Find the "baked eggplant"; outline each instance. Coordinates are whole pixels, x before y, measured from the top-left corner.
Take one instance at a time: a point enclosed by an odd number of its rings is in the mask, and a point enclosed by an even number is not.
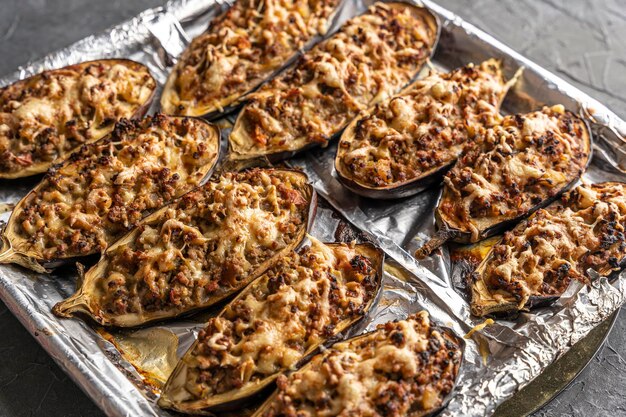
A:
[[[334,35],[317,45],[301,57],[297,64],[250,95],[247,103],[238,115],[230,137],[230,158],[235,160],[265,157],[271,160],[277,160],[316,145],[324,146],[362,110],[396,93],[416,75],[432,52],[439,33],[438,21],[427,9],[406,3],[383,3],[379,2],[370,7],[367,12],[348,21]]]
[[[494,246],[470,277],[471,293],[471,312],[476,316],[512,314],[550,303],[559,298],[573,279],[588,285],[594,277],[602,276],[606,277],[623,268],[626,263],[626,184],[613,182],[588,185],[581,185],[544,209],[540,209],[509,232]]]
[[[116,121],[122,118],[140,118],[147,112],[157,85],[146,66],[123,58],[87,62],[41,73],[17,82],[0,89],[0,178],[10,179],[24,177],[45,172],[58,159],[63,158],[82,145],[99,139],[111,132]]]
[[[551,203],[576,182],[587,167],[591,154],[591,135],[586,122],[557,105],[550,108],[544,107],[541,111],[504,117],[502,124],[487,130],[470,149],[466,151],[444,178],[444,190],[434,215],[439,229],[436,235],[415,253],[417,257],[423,257],[448,240],[460,243],[476,242],[485,238],[502,232],[537,210]]]
[[[440,328],[430,323],[428,313],[422,311],[403,320],[382,324],[373,332],[336,344],[323,353],[316,356],[299,370],[288,376],[282,376],[277,380],[278,390],[255,412],[254,417],[278,417],[351,416],[420,417],[435,414],[445,407],[455,385],[463,355],[464,342],[447,328]]]
[[[225,173],[144,219],[135,229],[111,246],[97,264],[86,273],[78,291],[71,297],[55,306],[52,312],[61,317],[81,316],[89,317],[101,325],[127,327],[173,317],[210,306],[235,293],[261,274],[275,262],[277,258],[295,248],[303,239],[314,214],[315,194],[304,173],[290,170],[257,170],[238,173]]]
[[[441,180],[446,171],[450,169],[466,145],[487,128],[500,122],[500,106],[510,85],[503,76],[500,60],[491,59],[477,66],[470,64],[448,73],[433,72],[427,77],[416,81],[399,94],[377,105],[351,122],[342,135],[338,147],[335,162],[338,179],[348,188],[358,194],[372,198],[402,198],[418,193],[432,184]]]
[[[217,127],[199,119],[158,115],[134,121],[124,120],[117,123],[112,133],[98,142],[84,145],[63,162],[52,167],[42,181],[17,204],[2,235],[3,247],[0,251],[0,263],[15,263],[42,272],[76,258],[99,253],[129,230],[145,216],[197,186],[214,166],[218,158],[220,133]]]
[[[216,317],[211,319],[199,334],[198,339],[179,362],[162,391],[159,406],[186,413],[195,414],[233,407],[269,386],[283,371],[294,369],[300,361],[326,342],[338,335],[364,316],[374,303],[381,286],[384,253],[370,244],[321,243],[311,237],[312,244],[298,252],[291,252],[278,261],[240,294]]]
[[[161,108],[169,114],[210,117],[236,105],[240,98],[257,87],[291,59],[310,41],[325,33],[342,0],[237,0],[226,12],[212,21],[207,31],[193,40],[184,52],[168,78],[161,97]]]

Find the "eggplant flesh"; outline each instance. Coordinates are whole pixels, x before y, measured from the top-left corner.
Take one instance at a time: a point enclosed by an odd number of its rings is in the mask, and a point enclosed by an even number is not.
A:
[[[589,163],[592,149],[591,134],[585,122],[561,106],[557,105],[531,113],[504,117],[502,124],[486,130],[475,145],[468,149],[444,178],[444,189],[435,214],[438,231],[434,237],[415,253],[420,258],[428,255],[435,249],[447,241],[462,243],[473,243],[503,232],[531,214],[556,200],[579,180]]]
[[[282,159],[315,146],[326,146],[359,112],[397,92],[414,78],[433,51],[439,34],[439,21],[428,9],[401,2],[377,2],[367,12],[348,21],[336,33],[307,52],[296,64],[249,96],[249,100],[239,113],[229,139],[231,159],[238,160],[266,157],[271,161]],[[372,77],[373,72],[380,75],[379,79]]]
[[[364,317],[374,304],[381,287],[384,253],[369,243],[364,244],[322,243],[311,237],[311,246],[284,256],[241,293],[215,318],[209,321],[197,340],[180,361],[163,390],[158,405],[185,413],[196,414],[232,408],[270,386],[282,372],[292,369],[321,346],[346,330]]]
[[[44,72],[19,81],[0,89],[0,178],[13,179],[44,173],[56,161],[65,157],[85,143],[95,142],[113,130],[115,122],[122,118],[140,118],[144,116],[151,104],[156,88],[156,82],[145,65],[126,59],[106,59],[82,63]]]
[[[0,263],[16,263],[39,272],[47,272],[45,268],[52,268],[69,261],[100,253],[129,230],[142,218],[198,185],[217,163],[220,133],[218,127],[199,119],[183,118],[157,115],[134,121],[124,120],[117,123],[113,132],[102,140],[83,146],[64,161],[53,167],[38,185],[17,204],[2,235],[3,245],[0,255]]]
[[[535,212],[532,216],[518,225],[491,248],[474,272],[468,275],[471,290],[471,311],[474,316],[494,315],[498,316],[509,315],[547,305],[558,299],[573,280],[588,284],[594,276],[610,276],[624,267],[626,260],[626,184],[610,182],[590,185],[581,185],[563,196],[561,200]]]
[[[516,76],[508,83],[503,76],[501,61],[490,59],[477,66],[470,64],[448,73],[433,72],[425,78],[416,81],[396,96],[377,105],[351,122],[342,135],[338,147],[335,162],[338,179],[350,190],[365,197],[386,199],[409,197],[440,181],[445,173],[451,168],[465,146],[485,129],[500,122],[500,106],[509,88],[515,82]]]
[[[320,414],[330,416],[334,415],[367,416],[373,415],[418,417],[434,415],[444,408],[451,397],[463,358],[464,342],[449,329],[432,325],[426,312],[422,311],[403,320],[379,325],[375,331],[334,345],[326,351],[316,356],[299,370],[288,376],[281,376],[278,382],[278,390],[255,412],[254,417],[275,417],[289,415],[312,417]],[[403,395],[389,395],[390,384]]]
[[[144,219],[129,233],[108,249],[100,261],[86,273],[78,291],[71,297],[55,306],[53,312],[60,317],[87,317],[104,326],[131,327],[178,316],[211,306],[240,290],[270,267],[280,256],[300,245],[313,219],[316,205],[315,193],[305,174],[292,170],[256,169],[240,173],[225,173]]]
[[[261,3],[251,0],[237,0],[227,11],[213,20],[206,32],[195,38],[184,52],[168,77],[161,98],[161,107],[166,114],[213,117],[234,109],[245,95],[255,89],[296,56],[302,47],[316,40],[326,32],[340,7],[341,0],[323,0],[282,2],[270,0]]]

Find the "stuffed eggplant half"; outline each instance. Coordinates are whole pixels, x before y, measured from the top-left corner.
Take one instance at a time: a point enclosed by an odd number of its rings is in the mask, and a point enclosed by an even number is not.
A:
[[[312,238],[312,244],[299,252],[292,252],[279,260],[240,294],[215,318],[211,319],[199,334],[198,339],[180,361],[163,389],[158,405],[185,413],[196,414],[236,406],[237,402],[258,393],[273,382],[282,372],[294,369],[303,358],[362,318],[374,303],[381,286],[384,253],[370,244],[346,244],[340,243],[324,244]]]
[[[435,213],[439,230],[433,238],[417,251],[416,256],[423,257],[448,240],[461,243],[475,242],[503,231],[538,209],[550,204],[577,181],[588,165],[591,153],[591,138],[588,126],[579,118],[558,105],[528,114],[506,116],[501,124],[485,132],[474,146],[466,151],[444,178],[444,190]]]
[[[54,313],[63,317],[77,316],[90,317],[101,325],[127,327],[144,324],[152,321],[169,318],[210,306],[238,291],[276,262],[276,258],[294,249],[303,239],[314,214],[315,196],[305,174],[289,170],[253,170],[240,173],[227,173],[188,193],[178,200],[144,219],[134,230],[110,247],[99,262],[86,273],[76,294],[55,306]]]
[[[416,75],[432,52],[439,32],[438,20],[426,9],[406,3],[378,3],[370,7],[367,12],[348,21],[332,36],[307,52],[295,65],[251,95],[237,118],[230,137],[230,158],[235,160],[262,157],[277,160],[315,145],[324,146],[362,110],[396,93]]]
[[[41,73],[0,89],[0,178],[18,178],[45,172],[57,159],[65,157],[83,144],[97,140],[111,132],[116,121],[122,118],[138,118],[143,116],[150,105],[157,85],[146,66],[129,60],[112,59],[87,62]]]
[[[445,406],[455,385],[463,355],[464,342],[449,330],[432,325],[427,313],[423,311],[403,320],[379,325],[375,331],[335,345],[323,353],[316,356],[299,370],[288,376],[282,376],[277,380],[278,390],[255,412],[254,417],[288,417],[343,416],[360,417],[371,416],[400,417],[420,417],[435,414]]]
[[[379,104],[352,122],[341,136],[335,161],[338,178],[349,189],[363,196],[374,198],[401,198],[420,192],[433,183],[441,180],[446,171],[450,169],[465,146],[485,129],[500,122],[500,106],[510,85],[504,79],[500,61],[492,59],[477,66],[471,64],[448,73],[433,72],[428,77],[416,81],[398,95]]]
[[[624,266],[626,258],[626,184],[611,182],[589,185],[581,185],[544,209],[540,209],[505,235],[492,249],[470,277],[471,293],[471,312],[477,316],[511,314],[553,302],[565,291],[573,279],[588,285],[594,277],[610,275]]]
[[[123,235],[148,214],[197,186],[213,167],[218,159],[220,133],[218,127],[198,119],[178,118],[157,115],[136,121],[121,120],[110,135],[100,141],[83,146],[60,164],[53,166],[41,182],[17,204],[2,235],[3,247],[0,253],[0,263],[15,263],[45,273],[44,267],[54,267],[63,262],[104,251],[107,246]]]
[[[162,110],[169,114],[210,117],[234,106],[240,97],[256,88],[293,57],[314,38],[325,33],[342,0],[237,0],[225,13],[213,20],[205,33],[195,38],[182,55],[167,80],[161,99]]]

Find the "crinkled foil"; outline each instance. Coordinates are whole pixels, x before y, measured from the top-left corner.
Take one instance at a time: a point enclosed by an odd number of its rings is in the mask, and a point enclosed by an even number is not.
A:
[[[92,327],[78,320],[59,320],[49,312],[54,304],[72,293],[76,278],[75,267],[63,267],[50,276],[39,275],[14,266],[0,266],[0,297],[46,350],[107,414],[113,416],[160,416],[171,415],[156,406],[159,389],[175,361],[190,346],[204,320],[215,311],[138,330],[111,331]],[[324,197],[311,234],[325,241],[363,239],[377,242],[387,253],[383,294],[377,306],[353,334],[374,328],[378,324],[427,308],[433,319],[463,335],[480,322],[470,317],[466,296],[455,290],[447,251],[419,263],[410,255],[434,230],[433,210],[440,195],[437,189],[398,201],[374,201],[357,197],[342,187],[336,179],[333,166],[335,144],[288,162],[306,171],[320,195]],[[620,306],[626,298],[626,273],[613,282],[598,278],[589,288],[574,283],[554,306],[523,314],[514,322],[499,321],[477,333],[468,341],[457,389],[443,415],[481,416],[492,413],[497,406],[526,384]],[[593,162],[584,177],[586,181],[626,180],[625,123],[603,105],[433,2],[423,0],[442,20],[442,35],[432,62],[437,68],[448,69],[493,57],[503,59],[506,76],[511,77],[519,67],[525,67],[522,77],[507,97],[503,107],[505,112],[525,112],[537,109],[543,104],[561,104],[588,120],[595,137]],[[123,56],[146,64],[162,86],[172,64],[191,39],[205,29],[209,20],[228,5],[224,0],[175,0],[160,8],[148,10],[131,20],[32,63],[0,81],[4,85],[40,71],[92,59]],[[36,184],[36,180],[0,181],[0,203],[14,203]],[[335,26],[363,10],[372,0],[346,2]],[[7,221],[9,213],[3,213],[0,218]]]

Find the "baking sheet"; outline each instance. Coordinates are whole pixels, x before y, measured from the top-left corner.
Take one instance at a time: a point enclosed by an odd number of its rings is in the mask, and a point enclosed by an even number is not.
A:
[[[0,296],[19,319],[53,357],[108,415],[170,415],[155,405],[159,387],[173,361],[190,345],[207,314],[134,331],[110,332],[92,328],[78,320],[58,320],[49,311],[53,305],[73,292],[76,274],[72,266],[57,270],[53,276],[42,276],[14,266],[0,266]],[[343,188],[335,178],[333,164],[335,146],[313,151],[288,162],[305,170],[318,192],[329,202],[319,212],[311,234],[327,242],[352,236],[376,241],[388,254],[383,298],[362,327],[372,329],[376,324],[426,308],[434,319],[463,335],[480,322],[470,317],[466,299],[453,288],[447,254],[418,262],[409,255],[434,229],[433,209],[440,191],[435,189],[400,201],[373,201],[358,197]],[[456,393],[443,415],[485,415],[531,380],[621,305],[626,297],[623,274],[612,284],[600,278],[588,289],[574,283],[555,305],[529,314],[522,314],[516,322],[497,322],[468,341],[464,364]],[[432,2],[423,2],[442,18],[442,35],[432,64],[437,68],[448,69],[493,57],[503,59],[506,76],[511,77],[520,66],[526,67],[522,77],[503,105],[504,112],[525,112],[540,108],[541,104],[563,103],[567,109],[581,113],[590,123],[596,140],[594,160],[584,178],[591,182],[626,179],[626,158],[623,149],[626,124],[602,105],[567,83],[517,54],[488,35]],[[0,80],[0,86],[43,70],[87,60],[114,57],[130,58],[146,64],[162,86],[169,68],[191,38],[205,30],[208,21],[227,6],[226,2],[211,0],[170,1],[165,8],[152,9],[100,35],[93,36],[31,64]],[[28,179],[17,184],[8,181],[0,182],[0,202],[17,202],[37,181]],[[364,9],[369,1],[346,2],[338,23]],[[342,223],[338,212],[357,228],[351,228]],[[151,339],[159,340],[150,347],[144,342]]]

